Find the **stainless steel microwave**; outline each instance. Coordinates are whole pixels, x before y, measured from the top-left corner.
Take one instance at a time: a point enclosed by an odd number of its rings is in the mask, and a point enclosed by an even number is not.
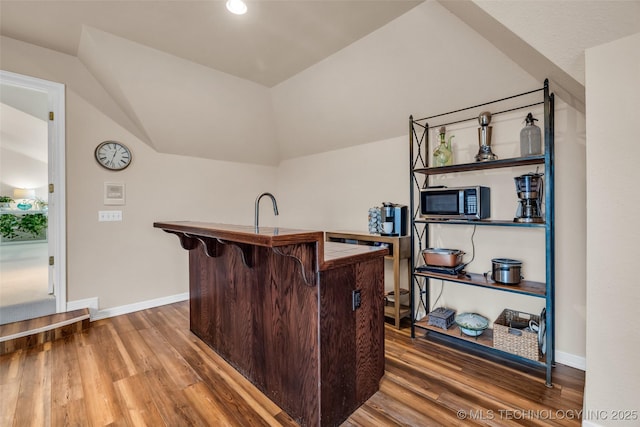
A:
[[[482,186],[472,186],[470,187],[429,187],[420,190],[420,216],[426,219],[452,219],[475,220],[485,219],[490,217],[490,188]]]

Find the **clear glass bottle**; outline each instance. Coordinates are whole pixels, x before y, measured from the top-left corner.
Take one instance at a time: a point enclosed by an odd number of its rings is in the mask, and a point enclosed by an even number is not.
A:
[[[439,145],[436,148],[433,153],[433,166],[435,167],[451,165],[453,164],[453,154],[451,144],[451,140],[453,137],[452,135],[447,142],[445,136],[446,130],[444,126],[440,127],[438,132],[440,141]]]
[[[530,156],[542,154],[541,137],[541,129],[533,123],[538,120],[533,117],[529,112],[525,120],[526,124],[520,133],[520,147],[521,157]]]

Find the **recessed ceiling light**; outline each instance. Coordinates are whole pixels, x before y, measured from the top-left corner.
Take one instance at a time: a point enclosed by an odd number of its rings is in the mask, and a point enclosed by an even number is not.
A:
[[[243,0],[228,0],[226,3],[226,8],[232,13],[239,15],[245,14],[247,11],[247,7]]]

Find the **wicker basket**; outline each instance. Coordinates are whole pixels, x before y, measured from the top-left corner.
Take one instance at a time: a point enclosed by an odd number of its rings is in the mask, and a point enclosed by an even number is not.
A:
[[[508,309],[505,309],[495,321],[493,329],[493,344],[495,348],[533,360],[539,361],[539,354],[538,333],[524,329],[517,328],[512,328],[511,325],[518,324],[528,324],[530,320],[534,320],[538,325],[540,321],[540,316]]]

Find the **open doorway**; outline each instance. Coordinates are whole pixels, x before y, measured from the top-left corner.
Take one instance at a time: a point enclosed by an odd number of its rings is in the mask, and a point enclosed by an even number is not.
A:
[[[64,189],[64,85],[0,70],[0,294],[0,324],[4,324],[66,311],[66,295]]]

